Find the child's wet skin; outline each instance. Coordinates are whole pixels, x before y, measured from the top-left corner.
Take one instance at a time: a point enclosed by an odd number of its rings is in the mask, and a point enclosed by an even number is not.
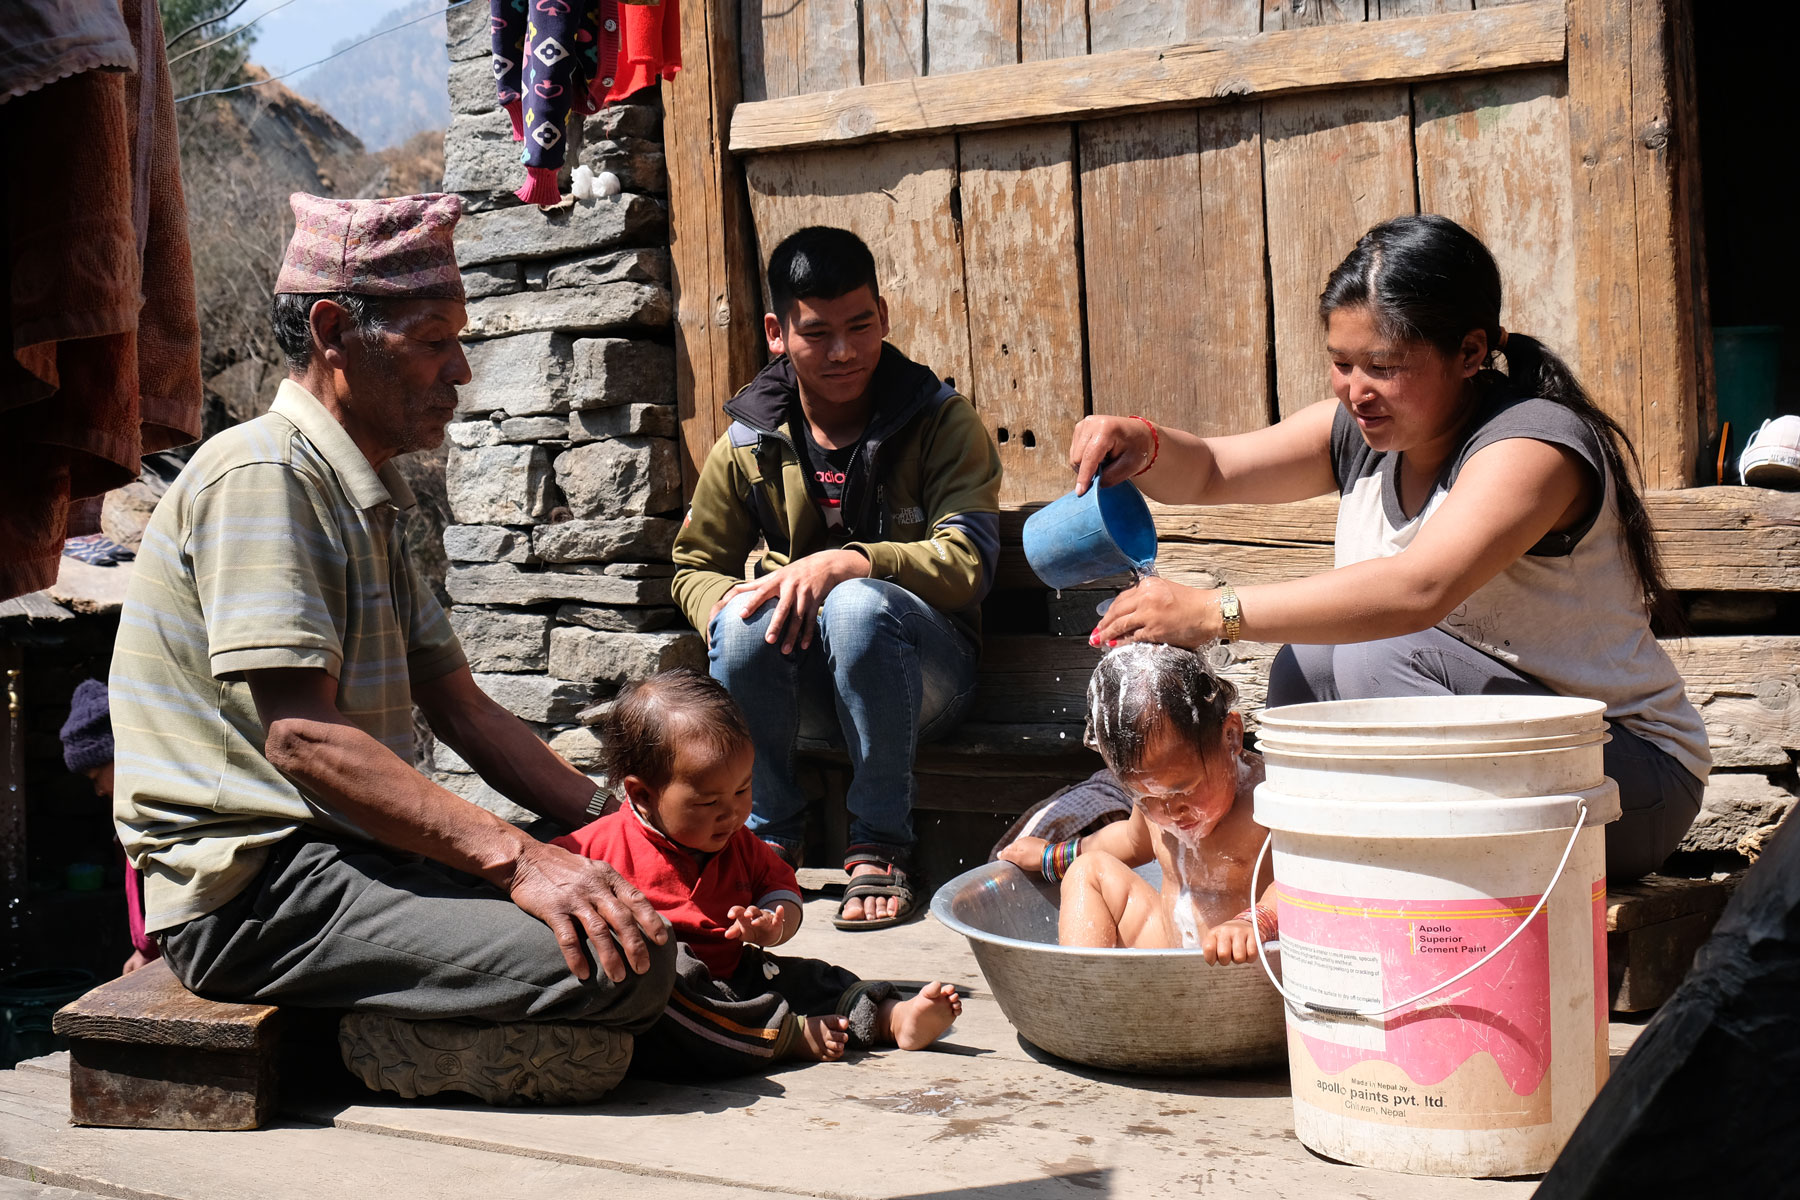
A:
[[[1211,926],[1228,919],[1244,906],[1249,866],[1240,851],[1241,826],[1247,826],[1257,772],[1240,750],[1240,728],[1234,722],[1216,754],[1203,756],[1192,747],[1171,739],[1154,739],[1143,758],[1142,768],[1121,781],[1136,803],[1137,819],[1147,822],[1153,855],[1163,868],[1165,883],[1159,894],[1125,863],[1106,853],[1078,858],[1065,885],[1058,940],[1065,945],[1200,949]]]
[[[1201,949],[1208,961],[1248,962],[1259,944],[1255,915],[1273,900],[1273,882],[1257,902],[1248,897],[1251,867],[1265,834],[1253,817],[1252,792],[1261,775],[1261,759],[1245,751],[1243,719],[1232,709],[1236,688],[1213,673],[1200,652],[1174,644],[1134,643],[1105,654],[1089,680],[1087,744],[1099,750],[1115,780],[1132,799],[1131,816],[1057,845],[1038,837],[1019,837],[1000,850],[1001,859],[1062,882],[1058,932],[1062,946]],[[1153,861],[1162,869],[1160,891],[1134,869]]]

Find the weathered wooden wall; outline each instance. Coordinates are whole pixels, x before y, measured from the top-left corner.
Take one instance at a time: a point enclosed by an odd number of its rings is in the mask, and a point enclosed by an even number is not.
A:
[[[1513,0],[863,0],[704,0],[711,71],[741,71],[741,101],[711,107],[714,163],[743,167],[759,268],[780,237],[807,223],[844,224],[872,244],[890,301],[896,343],[968,392],[1001,444],[1008,505],[1048,499],[1065,489],[1068,429],[1087,412],[1133,412],[1208,434],[1254,429],[1330,394],[1315,307],[1325,276],[1370,224],[1401,213],[1442,211],[1480,233],[1499,259],[1509,291],[1502,321],[1561,349],[1640,446],[1650,487],[1691,485],[1706,426],[1704,308],[1685,196],[1692,129],[1676,106],[1686,57],[1678,0]],[[698,370],[683,400],[691,444],[717,427],[703,415],[730,391]],[[686,178],[671,133],[673,226],[684,229]],[[739,62],[719,63],[721,29],[740,32]],[[721,186],[690,192],[716,224]],[[682,336],[707,313],[680,296]],[[740,354],[732,385],[756,364]]]

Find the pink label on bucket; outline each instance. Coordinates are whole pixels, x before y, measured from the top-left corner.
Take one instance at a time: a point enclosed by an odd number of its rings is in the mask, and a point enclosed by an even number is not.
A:
[[[1380,899],[1334,896],[1283,886],[1277,888],[1283,975],[1298,998],[1350,1009],[1378,1008],[1403,1000],[1457,975],[1497,947],[1529,915],[1537,896],[1461,901]],[[1415,1085],[1436,1086],[1479,1053],[1491,1058],[1506,1086],[1518,1097],[1529,1096],[1539,1088],[1549,1064],[1551,1026],[1547,923],[1542,915],[1500,954],[1442,992],[1382,1019],[1334,1020],[1309,1016],[1294,1028],[1320,1073],[1334,1077],[1354,1065],[1377,1059],[1397,1066]]]

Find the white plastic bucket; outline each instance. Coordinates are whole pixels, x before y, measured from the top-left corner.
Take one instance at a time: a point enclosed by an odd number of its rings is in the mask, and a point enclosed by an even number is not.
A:
[[[1547,1170],[1607,1076],[1604,825],[1619,816],[1617,787],[1603,775],[1604,705],[1579,698],[1486,696],[1406,698],[1297,705],[1265,711],[1258,739],[1268,770],[1255,798],[1255,816],[1271,833],[1297,1136],[1312,1150],[1340,1161],[1405,1172],[1466,1177],[1532,1174]]]

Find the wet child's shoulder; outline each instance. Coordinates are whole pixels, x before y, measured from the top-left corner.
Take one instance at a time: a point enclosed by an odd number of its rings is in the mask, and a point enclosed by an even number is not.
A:
[[[1266,773],[1264,758],[1256,751],[1244,750],[1239,752],[1237,767],[1238,773],[1237,796],[1239,801],[1249,801],[1253,796],[1254,788],[1264,780]]]

